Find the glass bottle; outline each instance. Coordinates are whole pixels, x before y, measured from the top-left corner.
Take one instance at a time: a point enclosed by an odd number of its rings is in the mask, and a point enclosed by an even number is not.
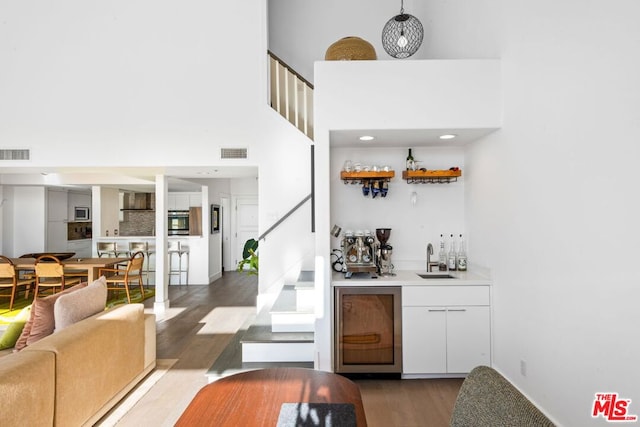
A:
[[[408,155],[406,159],[406,170],[414,170],[414,159],[412,155],[412,150],[410,147],[408,150]]]
[[[446,271],[447,269],[447,264],[445,248],[445,244],[443,235],[441,233],[439,253],[438,255],[439,257],[438,267],[439,271]]]
[[[460,234],[460,240],[457,257],[457,270],[460,271],[466,271],[467,269],[467,258],[465,250],[464,240],[462,234]]]
[[[451,271],[455,271],[456,269],[456,259],[455,242],[453,236],[453,234],[451,234],[450,239],[450,247],[448,255],[448,261],[447,265],[449,270]]]

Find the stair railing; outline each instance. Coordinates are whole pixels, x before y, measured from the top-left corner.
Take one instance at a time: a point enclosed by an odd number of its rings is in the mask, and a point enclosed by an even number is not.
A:
[[[270,68],[270,104],[275,110],[312,140],[314,136],[313,121],[313,85],[270,51],[268,51]]]

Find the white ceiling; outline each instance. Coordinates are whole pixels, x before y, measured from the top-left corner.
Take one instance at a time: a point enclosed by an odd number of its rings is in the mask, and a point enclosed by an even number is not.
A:
[[[155,192],[155,176],[161,174],[168,177],[168,191],[200,191],[202,184],[194,180],[223,179],[253,177],[258,177],[258,167],[230,166],[217,166],[203,167],[165,167],[141,168],[0,168],[0,185],[38,185],[83,188],[89,188],[94,185],[121,189],[128,191]]]
[[[471,142],[481,138],[497,130],[496,128],[487,129],[483,128],[465,129],[451,128],[449,129],[412,129],[396,130],[382,129],[374,130],[370,129],[354,130],[335,130],[330,132],[330,142],[332,147],[408,147],[431,146],[463,146]],[[440,139],[440,135],[454,134],[457,138],[446,140]],[[372,136],[376,139],[369,141],[362,141],[358,138],[364,135]]]

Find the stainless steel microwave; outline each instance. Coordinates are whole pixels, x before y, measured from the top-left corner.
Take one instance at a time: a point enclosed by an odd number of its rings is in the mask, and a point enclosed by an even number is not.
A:
[[[75,207],[74,210],[74,220],[77,221],[86,221],[90,220],[90,208],[88,207]]]

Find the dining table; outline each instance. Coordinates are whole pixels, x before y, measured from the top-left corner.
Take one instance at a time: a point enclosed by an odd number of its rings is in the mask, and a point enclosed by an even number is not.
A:
[[[130,258],[120,257],[98,257],[94,258],[70,258],[60,261],[63,266],[68,269],[87,273],[87,281],[90,283],[99,278],[99,270],[102,268],[113,268],[115,265],[128,262]],[[34,271],[36,259],[34,258],[11,258],[17,270],[26,271]]]
[[[276,427],[311,425],[330,425],[336,427],[366,427],[367,423],[359,387],[349,379],[334,373],[305,368],[280,367],[251,370],[234,374],[217,380],[203,387],[196,395],[175,424],[176,427],[200,426],[231,427],[239,426],[250,427],[271,426]]]

